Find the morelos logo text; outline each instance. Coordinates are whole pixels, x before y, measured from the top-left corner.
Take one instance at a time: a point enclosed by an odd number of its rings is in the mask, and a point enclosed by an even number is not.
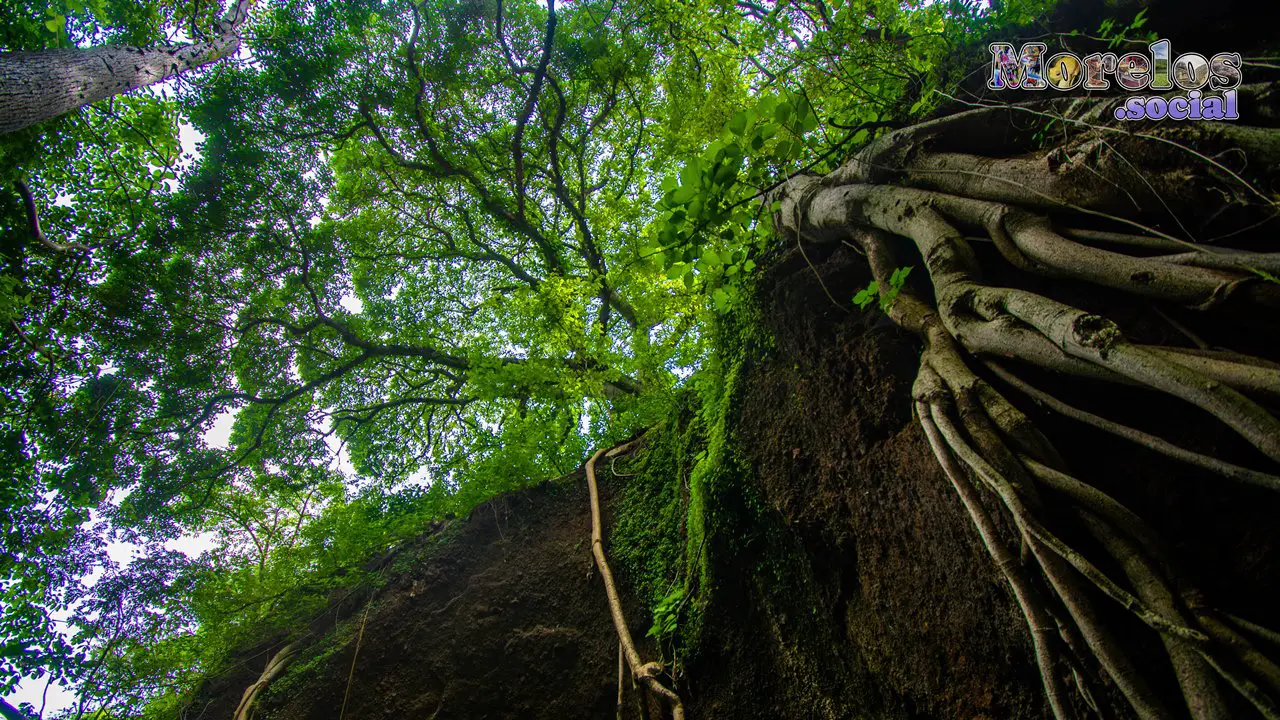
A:
[[[1173,58],[1169,39],[1150,43],[1147,53],[1130,52],[1119,55],[1113,52],[1095,53],[1082,58],[1070,52],[1059,52],[1049,57],[1046,43],[1030,42],[1018,49],[1006,42],[990,43],[992,62],[987,87],[993,90],[1017,89],[1070,91],[1079,88],[1091,91],[1111,90],[1113,81],[1119,90],[1133,92],[1152,91],[1160,95],[1132,95],[1113,111],[1117,120],[1161,119],[1186,120],[1235,120],[1239,118],[1237,90],[1242,81],[1242,58],[1239,53],[1223,52],[1209,58],[1191,51]]]

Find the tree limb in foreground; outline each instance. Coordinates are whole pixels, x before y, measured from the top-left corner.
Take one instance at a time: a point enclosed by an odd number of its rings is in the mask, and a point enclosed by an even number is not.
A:
[[[54,48],[0,53],[0,135],[16,131],[34,124],[57,117],[85,105],[163,81],[234,55],[240,47],[240,30],[257,0],[238,0],[216,25],[216,36],[208,41],[148,48],[108,45],[85,48]]]

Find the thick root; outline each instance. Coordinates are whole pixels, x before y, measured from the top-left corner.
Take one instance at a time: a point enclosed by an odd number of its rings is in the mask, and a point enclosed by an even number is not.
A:
[[[684,710],[682,701],[678,694],[663,685],[659,678],[664,669],[657,663],[643,663],[625,620],[619,595],[604,551],[603,540],[603,530],[595,468],[597,461],[602,457],[615,457],[632,449],[635,443],[628,443],[610,450],[600,449],[586,462],[585,469],[589,488],[592,526],[591,542],[593,555],[605,586],[609,607],[622,650],[634,680],[653,694],[663,699],[670,708],[674,720],[684,720]]]
[[[238,706],[233,716],[233,720],[249,720],[254,703],[262,692],[269,686],[271,682],[281,675],[296,656],[299,649],[298,643],[292,642],[283,647],[273,655],[256,681],[246,689]]]
[[[1002,543],[996,533],[994,525],[978,500],[976,492],[946,446],[931,416],[931,406],[945,391],[937,374],[925,362],[915,383],[916,413],[935,456],[965,507],[986,549],[1011,588],[1031,634],[1035,658],[1050,707],[1056,720],[1067,720],[1074,717],[1056,670],[1053,632],[1055,625],[1046,610],[1046,604],[1013,552]]]

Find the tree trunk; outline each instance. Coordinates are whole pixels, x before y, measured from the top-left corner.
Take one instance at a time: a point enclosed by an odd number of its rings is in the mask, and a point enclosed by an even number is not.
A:
[[[0,715],[7,720],[26,720],[26,716],[6,701],[0,698]]]
[[[238,50],[240,42],[239,31],[255,0],[239,0],[218,23],[216,39],[204,42],[148,48],[110,45],[86,48],[52,48],[43,50],[0,53],[0,134],[12,132],[45,120],[51,119],[90,103],[163,81],[230,56]]]

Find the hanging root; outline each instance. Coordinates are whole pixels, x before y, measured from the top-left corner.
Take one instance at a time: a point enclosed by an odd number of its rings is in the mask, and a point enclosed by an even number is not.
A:
[[[1045,105],[1054,117],[1084,129],[1069,147],[997,159],[937,148],[955,131],[960,144],[980,142],[960,130],[996,119],[1019,108],[984,108],[884,136],[827,178],[796,177],[778,192],[782,205],[775,222],[783,236],[845,242],[863,252],[881,288],[898,266],[893,248],[907,242],[923,257],[933,295],[904,288],[886,311],[893,322],[921,337],[924,349],[913,391],[915,412],[928,444],[1025,618],[1050,711],[1057,720],[1077,717],[1062,680],[1073,677],[1084,705],[1102,714],[1088,687],[1091,662],[1120,690],[1135,717],[1154,720],[1183,714],[1160,696],[1095,606],[1105,596],[1159,635],[1181,693],[1180,703],[1193,720],[1228,719],[1227,687],[1243,695],[1267,720],[1280,720],[1279,634],[1215,610],[1183,574],[1155,530],[1115,499],[1069,472],[1067,462],[1030,420],[973,370],[978,367],[1049,410],[1236,482],[1280,492],[1280,474],[1235,465],[1074,407],[1020,379],[999,357],[1064,375],[1120,384],[1173,396],[1208,413],[1252,445],[1268,461],[1280,464],[1280,422],[1266,407],[1280,399],[1280,364],[1208,346],[1186,327],[1176,326],[1196,349],[1132,343],[1116,322],[1039,293],[985,282],[970,237],[981,233],[1017,272],[1096,285],[1146,301],[1209,311],[1230,300],[1265,315],[1280,309],[1280,285],[1260,279],[1280,268],[1280,254],[1237,251],[1174,238],[1143,224],[1152,211],[1173,212],[1163,197],[1192,198],[1196,181],[1213,184],[1240,206],[1277,214],[1271,198],[1199,151],[1157,135],[1110,136],[1095,102],[1059,100]],[[1142,173],[1123,153],[1152,141],[1168,152],[1180,152],[1207,171]],[[978,488],[985,489],[1012,522],[1024,551],[1022,559],[997,532]],[[1126,232],[1056,228],[1047,213],[1119,221]],[[1089,536],[1107,560],[1102,567],[1062,538]]]
[[[626,667],[624,649],[621,643],[619,643],[618,652],[617,695],[616,710],[616,716],[617,720],[623,720],[623,716],[625,703],[625,687],[626,675],[625,671]]]
[[[984,361],[985,366],[995,375],[1044,406],[1057,412],[1171,457],[1212,471],[1224,477],[1244,483],[1252,484],[1280,492],[1280,476],[1273,475],[1248,469],[1188,450],[1155,436],[1075,408],[1029,385],[993,361]]]
[[[360,650],[370,608],[372,604],[372,597],[370,597],[363,612],[359,629],[346,684],[344,691],[342,703],[338,720],[343,720],[348,702],[351,688],[353,683],[355,670]]]
[[[236,710],[232,720],[249,720],[254,703],[262,692],[284,671],[297,655],[299,647],[295,641],[287,644],[274,654],[256,681],[246,689]]]
[[[674,720],[684,720],[684,708],[680,696],[662,683],[659,678],[663,672],[662,666],[657,662],[643,663],[625,620],[619,595],[605,554],[603,542],[603,530],[595,468],[597,461],[602,457],[612,458],[630,451],[634,445],[634,441],[608,450],[600,449],[587,461],[585,468],[590,494],[592,529],[591,537],[593,554],[605,586],[610,612],[620,641],[620,652],[624,655],[634,681],[646,688],[649,692],[661,698],[670,708]],[[619,715],[621,706],[621,681],[619,687]]]
[[[1035,656],[1050,707],[1056,720],[1065,720],[1074,716],[1066,704],[1066,695],[1055,668],[1054,633],[1056,628],[1048,614],[1042,599],[1013,552],[1003,544],[996,534],[993,523],[979,502],[974,489],[947,449],[932,419],[930,406],[925,398],[940,389],[936,384],[936,373],[928,372],[923,368],[916,382],[916,412],[935,456],[963,503],[988,552],[1013,590],[1015,598],[1031,632]]]

